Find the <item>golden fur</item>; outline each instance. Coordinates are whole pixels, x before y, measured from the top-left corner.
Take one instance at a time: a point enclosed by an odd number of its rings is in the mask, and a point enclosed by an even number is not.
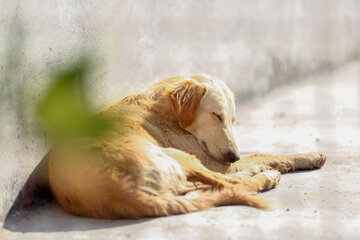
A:
[[[115,120],[115,129],[109,134],[97,140],[88,140],[69,146],[57,146],[51,150],[49,160],[49,175],[52,192],[60,205],[70,213],[89,217],[115,219],[120,218],[136,218],[171,215],[191,212],[210,208],[216,206],[232,204],[242,204],[262,208],[270,207],[268,201],[254,197],[255,193],[275,187],[280,179],[280,173],[302,169],[320,168],[325,163],[325,156],[320,153],[314,153],[279,156],[256,154],[238,159],[238,151],[232,133],[232,125],[235,120],[234,96],[224,83],[207,74],[173,77],[152,85],[141,93],[127,97],[100,113]]]

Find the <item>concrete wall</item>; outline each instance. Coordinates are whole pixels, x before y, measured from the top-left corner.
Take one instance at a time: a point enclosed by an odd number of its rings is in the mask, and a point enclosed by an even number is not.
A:
[[[173,1],[141,1],[55,0],[51,1],[31,0],[17,1],[6,0],[1,2],[0,15],[0,157],[1,164],[0,185],[0,220],[3,219],[17,194],[36,164],[40,161],[49,146],[41,132],[34,128],[32,116],[34,104],[46,87],[49,72],[64,64],[68,64],[75,60],[83,48],[90,49],[96,67],[89,81],[89,94],[98,107],[151,82],[175,75],[204,72],[210,73],[226,81],[236,93],[239,99],[245,99],[266,92],[275,86],[311,73],[340,64],[358,56],[360,52],[360,2],[355,0],[340,1],[330,0],[317,1],[309,0],[271,0],[265,1],[243,0],[195,1],[191,0]]]

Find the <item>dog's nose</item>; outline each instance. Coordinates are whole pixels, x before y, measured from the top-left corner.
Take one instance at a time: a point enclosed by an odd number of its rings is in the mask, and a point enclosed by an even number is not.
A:
[[[237,153],[233,151],[229,151],[226,156],[226,161],[230,163],[233,163],[240,159],[240,157]]]

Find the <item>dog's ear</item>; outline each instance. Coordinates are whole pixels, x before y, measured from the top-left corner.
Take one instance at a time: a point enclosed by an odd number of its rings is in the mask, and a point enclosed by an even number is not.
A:
[[[202,99],[206,92],[206,87],[200,86],[200,85],[190,81],[183,82],[170,92],[170,96],[172,104],[173,110],[178,120],[181,127],[185,128],[191,125],[195,119]]]

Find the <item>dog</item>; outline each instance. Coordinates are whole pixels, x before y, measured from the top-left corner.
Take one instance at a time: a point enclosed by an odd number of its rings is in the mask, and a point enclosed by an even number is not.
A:
[[[49,179],[52,193],[59,204],[69,213],[88,217],[109,219],[154,217],[188,213],[211,208],[216,206],[238,204],[252,206],[258,208],[269,208],[272,202],[254,196],[256,193],[273,188],[279,183],[281,173],[298,170],[321,168],[327,159],[323,153],[313,153],[278,156],[274,155],[256,154],[240,158],[233,134],[232,127],[236,120],[234,95],[225,83],[208,74],[201,74],[190,76],[179,76],[166,79],[150,86],[138,94],[130,95],[99,113],[114,120],[114,130],[98,139],[93,140],[89,139],[69,146],[56,146],[49,153]]]

